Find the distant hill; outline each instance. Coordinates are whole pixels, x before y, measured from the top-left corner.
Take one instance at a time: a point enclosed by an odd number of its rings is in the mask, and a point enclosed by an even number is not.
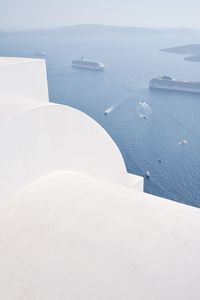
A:
[[[186,45],[174,47],[169,48],[161,49],[161,51],[172,53],[183,54],[195,55],[199,55],[200,53],[200,44],[188,44],[190,45]]]
[[[200,44],[188,44],[190,45],[186,45],[175,47],[163,49],[160,50],[162,51],[170,53],[174,53],[178,54],[187,55],[183,58],[186,60],[191,61],[200,62]]]
[[[100,35],[142,35],[163,34],[189,34],[194,31],[193,30],[184,28],[176,28],[172,29],[166,28],[159,29],[140,27],[133,27],[111,26],[107,25],[89,24],[81,24],[79,25],[65,26],[57,28],[36,30],[22,31],[13,32],[12,34],[19,35],[95,35],[93,34]]]

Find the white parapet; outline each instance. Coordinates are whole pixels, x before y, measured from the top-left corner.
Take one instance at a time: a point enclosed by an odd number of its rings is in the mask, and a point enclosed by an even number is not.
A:
[[[41,178],[14,195],[0,210],[0,298],[8,300],[22,299],[35,300],[53,300],[57,299],[84,300],[183,300],[200,300],[199,280],[200,276],[200,264],[199,260],[200,246],[200,210],[169,201],[130,189],[123,186],[109,183],[84,174],[79,174],[75,172],[59,172]]]

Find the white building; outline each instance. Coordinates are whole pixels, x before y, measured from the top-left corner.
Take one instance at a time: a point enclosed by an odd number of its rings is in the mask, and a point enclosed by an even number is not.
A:
[[[49,103],[45,65],[44,60],[11,58],[0,58],[0,65],[0,203],[0,299],[9,300],[21,299],[48,300],[61,299],[79,300],[200,300],[200,279],[200,213],[198,209],[143,193],[143,179],[127,173],[121,154],[109,135],[91,118],[79,111],[66,106]]]

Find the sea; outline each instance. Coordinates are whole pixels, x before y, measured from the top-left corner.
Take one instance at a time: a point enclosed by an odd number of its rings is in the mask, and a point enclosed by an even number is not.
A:
[[[144,188],[145,192],[190,205],[200,207],[200,95],[190,93],[153,90],[148,89],[149,80],[153,77],[161,75],[167,75],[180,80],[200,80],[200,63],[196,62],[184,61],[184,55],[170,54],[158,50],[164,48],[199,43],[200,39],[200,33],[187,33],[183,34],[167,33],[168,34],[130,35],[110,35],[106,36],[90,35],[13,35],[0,37],[0,56],[34,57],[35,52],[41,51],[46,53],[46,59],[50,101],[67,105],[80,110],[92,117],[110,134],[122,153],[128,172],[136,174],[144,177]],[[100,72],[71,68],[71,61],[82,56],[90,60],[98,60],[106,64],[106,71]],[[150,172],[150,178],[145,177],[146,171]]]

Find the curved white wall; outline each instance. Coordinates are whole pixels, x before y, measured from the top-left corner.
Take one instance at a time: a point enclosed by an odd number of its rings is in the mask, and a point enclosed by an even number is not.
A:
[[[124,162],[120,152],[111,138],[102,127],[85,114],[72,108],[53,104],[48,104],[41,107],[35,108],[22,113],[0,124],[0,138],[1,142],[0,153],[0,199],[6,199],[13,193],[28,183],[46,174],[60,170],[72,170],[78,172],[89,174],[107,181],[124,185],[129,185],[128,178]]]

